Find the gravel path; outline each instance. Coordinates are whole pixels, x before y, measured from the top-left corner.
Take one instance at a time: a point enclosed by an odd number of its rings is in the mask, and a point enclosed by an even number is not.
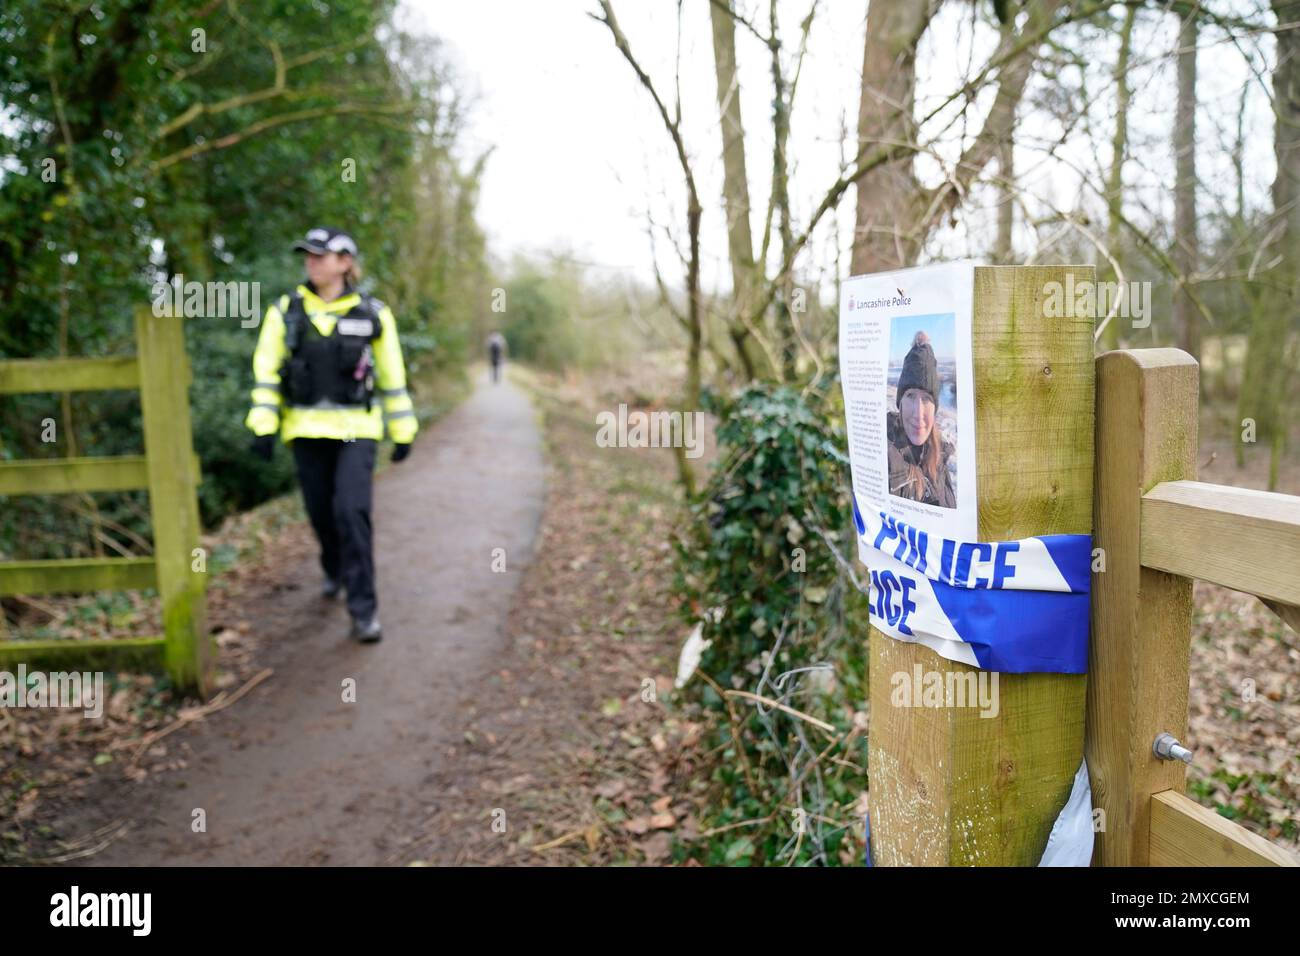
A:
[[[481,384],[465,403],[418,438],[410,458],[381,475],[376,484],[375,541],[383,642],[367,647],[348,640],[346,609],[318,597],[320,574],[314,558],[286,574],[294,585],[274,589],[246,610],[254,628],[272,636],[264,660],[275,674],[234,705],[177,734],[192,750],[186,770],[167,776],[164,788],[142,789],[129,832],[88,862],[98,865],[178,864],[371,865],[394,862],[434,806],[428,783],[447,772],[448,743],[462,736],[468,704],[483,706],[487,675],[505,646],[504,627],[510,598],[531,555],[543,503],[544,473],[541,440],[530,403],[515,386]],[[504,549],[505,573],[491,570],[496,548]],[[192,832],[197,808],[206,813],[206,832]],[[345,681],[355,681],[355,703],[343,701]]]

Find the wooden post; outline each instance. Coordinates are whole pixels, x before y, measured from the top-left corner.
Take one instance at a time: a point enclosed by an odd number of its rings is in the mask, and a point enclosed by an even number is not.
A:
[[[215,650],[206,627],[205,599],[206,573],[193,571],[194,551],[199,545],[200,528],[198,521],[188,389],[190,373],[180,318],[155,316],[150,309],[142,308],[135,314],[142,408],[156,568],[165,632],[165,665],[176,685],[206,698],[212,687]]]
[[[1163,790],[1185,790],[1185,764],[1157,759],[1151,749],[1156,735],[1166,731],[1186,743],[1188,704],[1192,579],[1141,566],[1142,495],[1160,482],[1195,478],[1198,428],[1198,367],[1193,357],[1175,348],[1108,352],[1097,359],[1096,547],[1104,551],[1105,571],[1093,575],[1087,751],[1094,805],[1105,811],[1095,844],[1094,865],[1147,866],[1152,795]]]
[[[907,708],[891,706],[891,676],[920,664],[925,671],[970,671],[974,669],[942,658],[924,646],[899,642],[872,629],[870,637],[870,693],[869,766],[873,856],[876,865],[1037,865],[1083,758],[1085,675],[1000,673],[998,716],[982,718],[977,708]],[[1095,271],[1089,266],[977,267],[973,306],[973,347],[980,541],[1001,541],[1048,533],[1087,534],[1092,530],[1093,431],[1093,319],[1089,314],[1047,318],[1044,307],[1053,283],[1093,281]]]

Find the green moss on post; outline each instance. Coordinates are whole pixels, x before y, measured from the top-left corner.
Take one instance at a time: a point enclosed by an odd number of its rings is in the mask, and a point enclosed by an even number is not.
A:
[[[48,670],[156,671],[162,669],[164,654],[164,640],[159,637],[143,637],[105,640],[76,640],[0,641],[0,665],[13,672],[21,663],[31,670],[43,669]]]
[[[140,376],[140,389],[157,575],[165,634],[164,664],[176,685],[205,697],[211,692],[216,653],[206,627],[205,573],[192,571],[193,550],[199,546],[200,532],[196,501],[196,470],[194,466],[188,394],[190,375],[181,319],[155,316],[148,308],[140,308],[135,317]]]
[[[100,358],[17,359],[0,361],[0,394],[11,394],[105,390],[135,390],[140,383],[135,355]]]
[[[153,558],[80,558],[0,563],[0,594],[20,594],[24,595],[90,592],[104,590],[144,589],[156,586],[156,577]]]
[[[140,456],[117,456],[119,457],[76,458],[45,460],[23,460],[0,463],[0,495],[8,496],[61,494],[84,491],[112,491],[141,489],[147,486],[145,460]]]

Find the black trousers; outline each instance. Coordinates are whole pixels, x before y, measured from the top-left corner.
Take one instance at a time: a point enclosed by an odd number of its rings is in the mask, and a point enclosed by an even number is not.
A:
[[[372,482],[377,446],[374,440],[360,439],[349,442],[334,439],[296,438],[291,444],[306,510],[321,547],[320,561],[325,574],[340,581],[346,590],[348,610],[354,618],[369,619],[377,609],[372,541]]]

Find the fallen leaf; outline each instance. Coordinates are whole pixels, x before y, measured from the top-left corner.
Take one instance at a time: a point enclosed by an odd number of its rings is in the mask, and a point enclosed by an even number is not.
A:
[[[612,800],[625,791],[627,786],[624,780],[615,778],[607,781],[601,784],[596,787],[596,793],[605,799]]]
[[[671,853],[672,841],[671,834],[660,832],[649,837],[639,843],[638,847],[644,855],[648,864],[657,865],[668,859]]]

